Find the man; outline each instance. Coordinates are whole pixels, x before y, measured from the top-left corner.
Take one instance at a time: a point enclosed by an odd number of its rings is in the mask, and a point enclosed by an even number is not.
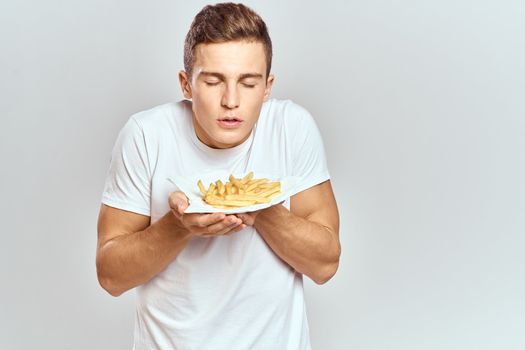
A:
[[[335,275],[339,263],[338,211],[331,187],[321,138],[312,118],[305,110],[292,102],[269,99],[274,77],[270,74],[272,53],[271,41],[265,24],[257,14],[243,5],[227,3],[206,7],[196,16],[186,37],[184,57],[185,70],[179,73],[180,84],[186,100],[157,107],[132,116],[122,130],[115,145],[103,195],[98,226],[97,271],[101,286],[115,297],[136,286],[137,304],[134,349],[310,349],[310,345],[303,293],[302,274],[306,275],[320,285]],[[284,202],[256,212],[231,215],[220,213],[187,214],[188,198],[166,179],[181,175],[195,180],[204,172],[218,169],[239,173],[270,174],[276,178],[300,176],[300,191]]]

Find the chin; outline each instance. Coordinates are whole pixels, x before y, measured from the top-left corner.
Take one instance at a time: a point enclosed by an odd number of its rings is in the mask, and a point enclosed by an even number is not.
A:
[[[229,148],[234,147],[242,143],[247,138],[249,134],[247,135],[239,135],[239,133],[235,133],[234,136],[231,132],[229,135],[224,135],[224,133],[220,133],[223,135],[218,135],[218,136],[215,140],[216,144],[220,145],[222,149],[223,148]]]
[[[221,140],[216,143],[221,147],[219,148],[231,148],[236,146],[242,143],[241,139],[235,140],[228,139],[226,140]]]

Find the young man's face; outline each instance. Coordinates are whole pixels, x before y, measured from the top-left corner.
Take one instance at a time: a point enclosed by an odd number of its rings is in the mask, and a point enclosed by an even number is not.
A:
[[[240,144],[248,138],[258,118],[263,103],[269,96],[273,81],[273,76],[266,77],[266,62],[263,44],[258,42],[237,41],[213,44],[199,44],[195,49],[196,59],[194,64],[192,77],[188,77],[185,72],[181,72],[179,77],[185,97],[193,100],[193,121],[197,137],[208,146],[215,148],[229,148]]]

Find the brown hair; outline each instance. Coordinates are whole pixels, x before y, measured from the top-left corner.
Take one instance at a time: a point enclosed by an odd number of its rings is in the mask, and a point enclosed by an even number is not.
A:
[[[220,43],[230,41],[238,41],[243,40],[261,42],[264,47],[266,58],[266,77],[270,73],[272,57],[272,43],[265,23],[259,15],[251,9],[242,4],[226,3],[220,3],[218,4],[205,6],[195,17],[186,36],[184,48],[184,68],[188,75],[191,76],[196,57],[195,56],[195,48],[198,44],[205,43]]]

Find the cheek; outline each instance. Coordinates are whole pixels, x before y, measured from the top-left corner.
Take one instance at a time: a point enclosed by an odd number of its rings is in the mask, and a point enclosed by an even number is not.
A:
[[[216,103],[213,103],[213,100],[208,98],[203,98],[203,96],[195,95],[193,99],[193,108],[194,112],[197,116],[197,119],[202,123],[210,123],[214,121],[216,117],[217,113],[217,108]]]
[[[193,92],[193,103],[198,105],[202,109],[209,109],[220,100],[220,89],[195,88]]]

